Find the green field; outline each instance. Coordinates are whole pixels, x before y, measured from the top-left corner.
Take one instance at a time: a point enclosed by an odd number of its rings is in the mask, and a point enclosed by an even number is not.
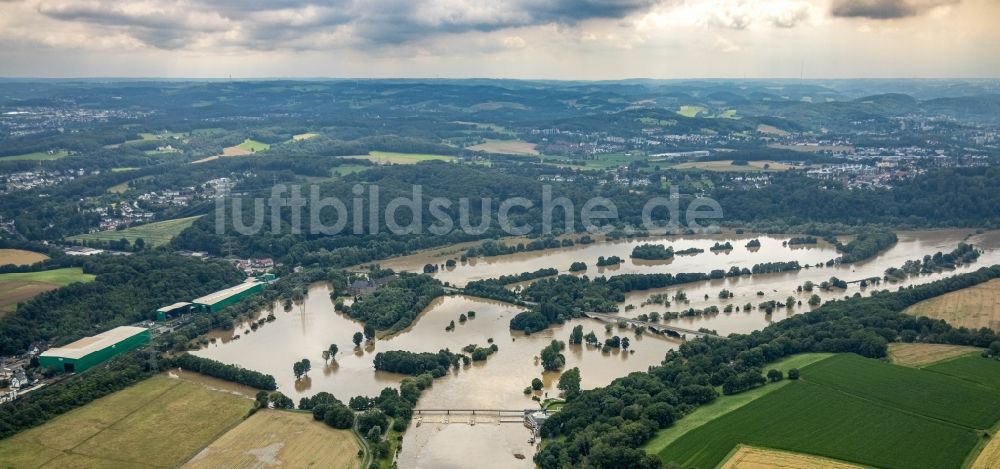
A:
[[[642,449],[650,453],[658,454],[669,445],[688,432],[731,412],[761,397],[779,389],[792,382],[787,379],[776,383],[771,383],[746,392],[734,395],[722,396],[710,403],[699,407],[676,422],[673,426],[659,431],[654,438],[645,444]],[[778,369],[784,373],[793,368],[801,368],[832,356],[832,354],[820,353],[809,353],[791,356],[767,366],[766,369]]]
[[[975,355],[968,355],[935,364],[924,369],[931,371],[973,382],[996,389],[1000,389],[1000,361],[984,359],[977,354]]]
[[[331,175],[336,178],[366,170],[371,168],[371,166],[363,165],[343,165],[331,168]]]
[[[898,409],[954,423],[966,427],[984,429],[989,428],[1000,419],[1000,396],[988,392],[983,386],[937,373],[928,373],[901,366],[890,366],[874,360],[866,360],[850,355],[842,355],[817,363],[809,368],[809,381],[850,394],[857,397]]]
[[[126,192],[129,188],[129,181],[126,181],[115,185],[108,188],[107,191],[111,193],[116,193],[120,194]]]
[[[706,113],[708,112],[706,108],[701,106],[689,105],[684,105],[676,112],[683,116],[691,118],[696,117],[700,113]]]
[[[428,154],[406,153],[375,151],[371,151],[367,157],[360,157],[379,164],[414,164],[423,161],[437,160],[444,161],[455,161],[455,157],[446,155]]]
[[[127,172],[136,170],[140,169],[137,167],[116,167],[111,169],[111,171],[116,173],[119,172]]]
[[[63,268],[37,272],[0,274],[0,318],[15,311],[18,304],[27,301],[40,294],[76,282],[88,282],[94,279],[94,275],[83,273],[82,268]]]
[[[738,443],[820,456],[865,465],[893,468],[925,468],[960,467],[982,439],[981,425],[993,426],[996,411],[1000,406],[1000,389],[980,386],[935,372],[896,366],[851,355],[838,355],[805,367],[801,378],[685,433],[657,453],[664,463],[675,462],[684,467],[714,467],[724,461]],[[965,373],[980,377],[996,373],[988,361],[961,363],[965,359],[957,359],[954,368],[968,367]],[[941,419],[942,412],[950,409],[946,422]],[[950,422],[967,422],[971,427]]]
[[[641,160],[645,160],[647,156],[640,154],[614,153],[594,155],[592,159],[585,160],[585,165],[571,165],[566,161],[570,158],[554,156],[542,156],[542,162],[562,167],[593,170],[604,170],[627,165],[633,161]]]
[[[265,143],[253,140],[248,138],[243,142],[235,147],[252,153],[261,151],[265,151],[269,149],[270,145]]]
[[[192,225],[201,215],[184,218],[164,221],[129,227],[125,229],[76,235],[67,239],[75,241],[86,241],[90,240],[103,241],[117,241],[123,238],[133,242],[137,239],[142,238],[148,246],[157,246],[165,244],[182,231]]]
[[[1,157],[0,160],[8,161],[21,160],[31,160],[36,161],[61,159],[62,158],[70,155],[69,151],[61,150],[51,152],[37,152],[25,154]]]
[[[203,385],[159,375],[102,398],[58,417],[44,424],[0,441],[0,467],[37,468],[177,467],[228,429],[240,422],[252,405],[252,400],[225,392],[211,390]]]
[[[41,282],[64,286],[76,282],[88,282],[94,280],[94,275],[83,273],[82,269],[77,267],[70,267],[37,272],[15,273],[8,273],[0,274],[0,283],[7,282]]]

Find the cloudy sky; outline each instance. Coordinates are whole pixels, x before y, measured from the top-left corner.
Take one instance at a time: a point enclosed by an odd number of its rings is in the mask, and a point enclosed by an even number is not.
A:
[[[87,77],[486,77],[580,79],[726,77],[1000,77],[1000,0],[366,0],[0,0],[0,76]]]

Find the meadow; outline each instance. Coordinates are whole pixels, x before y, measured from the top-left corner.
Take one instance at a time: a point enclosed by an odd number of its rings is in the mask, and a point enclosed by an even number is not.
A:
[[[485,139],[487,140],[483,143],[468,147],[468,149],[476,151],[482,151],[490,153],[508,154],[515,155],[525,155],[534,156],[540,154],[535,148],[535,144],[519,140],[505,140]]]
[[[262,142],[257,141],[247,138],[240,144],[235,146],[235,148],[238,148],[248,153],[252,153],[269,150],[270,145]]]
[[[141,237],[148,246],[159,246],[167,243],[175,236],[192,225],[201,215],[191,217],[169,220],[134,226],[123,229],[75,235],[67,239],[75,241],[116,241],[124,238],[132,242]]]
[[[0,459],[5,467],[82,468],[130,467],[176,467],[242,420],[252,406],[251,399],[209,389],[203,385],[158,375],[69,412],[41,425],[0,441]]]
[[[677,112],[677,113],[683,116],[691,118],[696,117],[700,113],[706,113],[708,112],[706,108],[701,106],[691,105],[682,105]]]
[[[713,467],[721,463],[740,444],[814,455],[857,464],[893,468],[923,468],[960,467],[982,440],[982,431],[950,422],[966,422],[979,428],[988,420],[987,428],[997,420],[995,412],[983,412],[982,416],[973,415],[979,410],[1000,408],[1000,392],[989,388],[934,372],[896,366],[851,355],[838,355],[802,368],[802,378],[688,432],[657,453],[663,463],[676,462],[683,467]],[[989,374],[987,360],[968,364],[980,376]],[[938,365],[942,366],[965,359],[961,358]]]
[[[357,456],[360,445],[351,431],[334,429],[321,422],[313,420],[312,413],[270,410],[258,412],[224,434],[196,455],[182,467],[191,469],[227,467],[232,468],[244,468],[261,467],[261,462],[288,467],[325,467],[348,468],[360,467],[361,460]]]
[[[928,299],[908,307],[904,312],[913,316],[925,316],[936,319],[942,319],[952,325],[976,329],[983,327],[1000,330],[1000,279],[995,279],[988,282]]]
[[[1,157],[0,158],[4,161],[26,160],[35,161],[44,161],[60,159],[70,155],[69,151],[61,150],[46,152],[37,152],[25,154]]]
[[[454,161],[456,157],[445,155],[408,153],[404,153],[377,151],[371,151],[368,156],[355,157],[355,158],[368,160],[378,164],[415,164],[422,161],[438,160],[443,161]]]
[[[732,160],[722,160],[720,161],[704,161],[681,163],[671,166],[671,169],[695,169],[711,171],[732,172],[780,171],[785,171],[793,167],[789,164],[772,161],[749,161],[747,165],[734,165]]]

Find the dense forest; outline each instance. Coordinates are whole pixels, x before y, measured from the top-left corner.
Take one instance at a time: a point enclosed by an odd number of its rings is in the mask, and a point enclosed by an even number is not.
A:
[[[586,391],[568,402],[561,412],[552,415],[542,427],[542,435],[551,441],[534,456],[535,463],[543,468],[592,466],[601,467],[659,467],[661,462],[639,448],[660,429],[668,427],[698,406],[717,398],[716,385],[739,391],[763,382],[750,375],[761,375],[764,365],[789,355],[807,352],[855,353],[866,357],[879,358],[886,356],[888,343],[893,341],[941,343],[987,347],[998,340],[996,332],[985,328],[977,331],[953,327],[942,321],[904,315],[901,310],[919,301],[1000,277],[1000,265],[919,286],[913,286],[893,292],[881,291],[869,297],[855,296],[849,299],[829,302],[811,312],[796,315],[749,334],[732,334],[726,339],[698,339],[686,342],[676,351],[669,352],[661,365],[617,379],[607,386]]]
[[[457,368],[461,363],[461,355],[452,353],[447,348],[435,353],[424,352],[420,353],[405,351],[389,351],[377,353],[374,359],[374,368],[379,371],[385,371],[416,376],[425,373],[429,373],[435,377],[441,377],[451,368]]]
[[[648,260],[667,260],[673,258],[674,254],[673,248],[657,244],[643,244],[635,247],[632,251],[630,257],[635,259]],[[687,251],[686,253],[691,253],[691,251]]]
[[[441,284],[435,279],[427,275],[402,274],[400,278],[394,280],[384,287],[350,305],[342,305],[342,310],[353,318],[364,322],[366,326],[370,326],[377,330],[393,333],[405,328],[429,305],[432,300],[445,294]]]

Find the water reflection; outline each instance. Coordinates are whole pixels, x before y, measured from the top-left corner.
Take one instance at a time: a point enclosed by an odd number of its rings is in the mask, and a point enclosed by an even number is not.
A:
[[[327,284],[312,285],[305,300],[286,312],[278,303],[260,315],[273,311],[276,319],[246,334],[250,324],[239,324],[234,331],[213,332],[216,341],[195,354],[274,375],[281,391],[294,399],[326,390],[344,401],[355,395],[375,395],[384,387],[398,384],[403,376],[373,371],[372,362],[375,352],[393,350],[433,352],[446,347],[456,352],[470,343],[485,347],[492,338],[500,350],[487,360],[448,374],[421,397],[419,408],[487,408],[520,409],[538,406],[530,397],[554,395],[559,373],[544,373],[536,357],[551,339],[566,340],[572,327],[582,323],[585,332],[594,331],[601,341],[612,335],[630,336],[634,353],[606,352],[587,346],[569,346],[565,352],[568,367],[580,367],[584,389],[605,385],[617,377],[655,365],[678,343],[659,336],[635,336],[632,332],[614,328],[609,334],[597,320],[579,319],[529,336],[509,330],[509,321],[520,309],[512,305],[462,296],[443,297],[433,301],[409,328],[392,337],[355,347],[351,336],[362,329],[362,324],[334,311]],[[757,310],[676,319],[676,324],[693,329],[705,327],[724,334],[757,330],[777,320],[808,310],[808,294],[795,289],[807,280],[818,284],[834,275],[847,281],[881,275],[886,268],[939,251],[949,251],[966,239],[987,250],[977,263],[951,272],[919,276],[900,283],[876,287],[893,289],[1000,263],[1000,236],[995,232],[976,235],[967,230],[900,233],[898,244],[873,259],[853,265],[804,269],[800,271],[713,280],[652,291],[632,292],[620,308],[624,316],[715,306],[754,304],[769,300],[784,301],[790,295],[803,305],[778,309],[769,315]],[[644,262],[627,259],[633,247],[651,240],[621,241],[472,260],[438,272],[438,279],[460,285],[470,280],[556,267],[564,271],[574,260],[588,263],[588,275],[636,272],[695,272],[751,266],[755,263],[798,260],[802,265],[822,263],[838,255],[830,244],[784,247],[787,237],[760,236],[761,248],[752,250],[744,247],[750,236],[713,236],[709,237],[675,237],[660,241],[679,249],[694,247],[706,250],[703,254],[678,256],[668,262]],[[399,463],[400,467],[469,467],[469,454],[475,454],[477,467],[531,467],[532,448],[527,442],[528,432],[518,424],[442,424],[429,422],[407,431]],[[384,261],[381,265],[399,270],[420,270],[426,262],[440,263],[459,256],[462,250],[452,249]],[[654,293],[673,295],[680,289],[686,293],[689,303],[671,305],[643,304]],[[308,358],[314,365],[308,377],[295,381],[291,364],[303,358]],[[857,283],[844,290],[817,293],[826,300],[865,291]],[[598,256],[624,258],[623,265],[598,269],[594,264]],[[332,362],[324,362],[321,354],[332,342],[341,350]],[[536,376],[543,380],[543,390],[527,395],[522,392]],[[731,251],[709,251],[711,244],[728,240],[736,247]],[[458,315],[476,310],[476,317],[461,324]],[[718,299],[721,289],[731,290],[734,298]],[[453,319],[457,326],[452,332],[444,329]]]

